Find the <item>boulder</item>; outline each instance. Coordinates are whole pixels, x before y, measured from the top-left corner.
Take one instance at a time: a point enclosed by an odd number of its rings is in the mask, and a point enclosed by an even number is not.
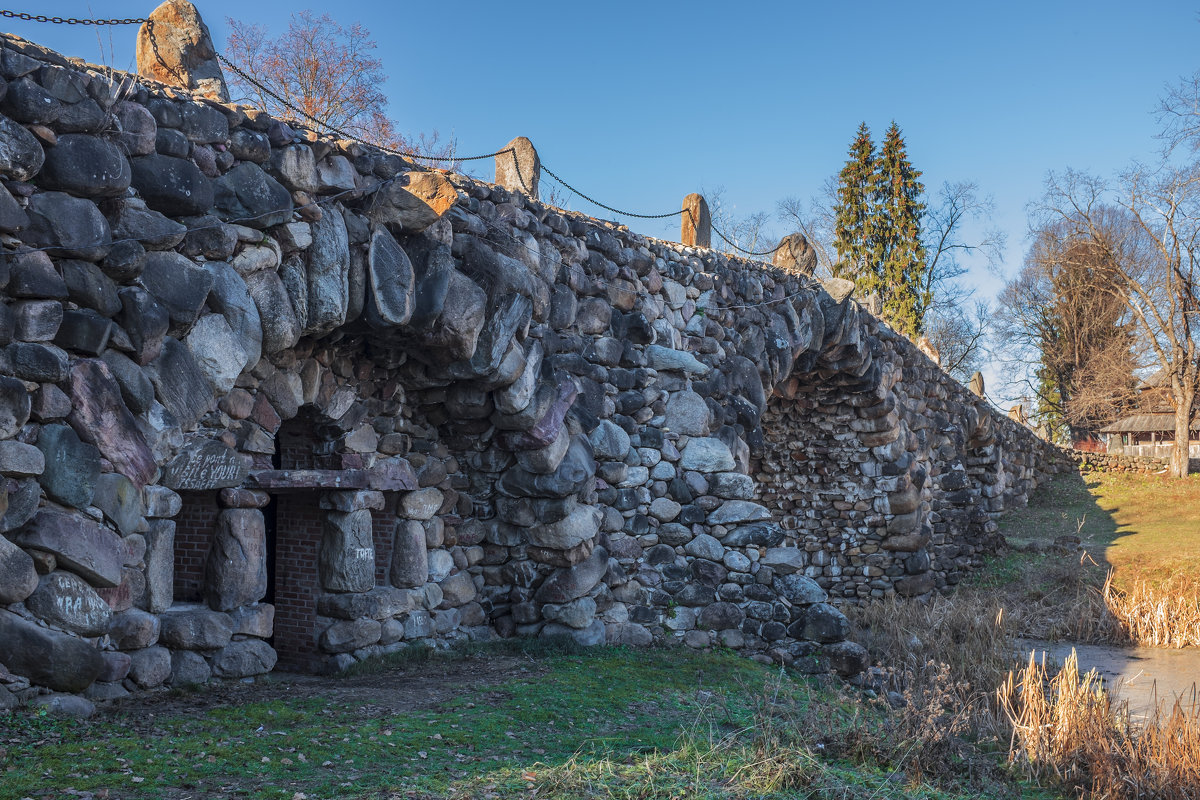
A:
[[[291,195],[285,187],[268,175],[256,164],[244,161],[216,180],[214,187],[215,210],[222,219],[236,221],[251,228],[264,229],[287,222],[291,217],[293,206]]]
[[[796,573],[774,578],[772,586],[777,593],[792,603],[802,605],[822,603],[828,598],[826,591],[810,578]]]
[[[727,445],[718,438],[691,438],[683,450],[680,465],[683,469],[704,473],[723,472],[734,469],[735,463],[732,453]]]
[[[125,651],[149,647],[158,641],[160,629],[159,617],[140,609],[133,608],[112,615],[108,633],[112,644]]]
[[[0,604],[6,605],[21,602],[31,595],[38,587],[39,581],[33,560],[27,553],[4,537],[0,535]]]
[[[34,518],[13,537],[19,546],[47,551],[55,556],[59,565],[75,572],[88,580],[95,587],[115,587],[121,583],[124,548],[121,539],[108,529],[84,516],[47,506],[39,510]]]
[[[268,643],[259,639],[247,639],[231,642],[213,657],[211,667],[213,676],[221,678],[240,678],[269,673],[277,662],[277,654]]]
[[[27,607],[33,614],[51,625],[85,637],[98,637],[107,633],[112,614],[111,608],[85,581],[70,572],[56,571],[41,577],[37,588],[25,601]]]
[[[802,635],[804,639],[825,643],[831,643],[844,640],[850,631],[850,625],[844,614],[834,607],[825,603],[815,603],[807,608],[804,613]]]
[[[712,426],[712,414],[703,397],[690,389],[672,394],[666,405],[664,427],[673,432],[691,437],[703,437],[708,435]]]
[[[563,550],[568,550],[584,542],[594,541],[599,532],[603,514],[596,507],[580,505],[566,518],[551,524],[537,525],[528,529],[526,533],[529,542],[535,546]]]
[[[102,510],[106,518],[114,524],[124,537],[136,532],[142,525],[146,511],[141,489],[121,473],[104,473],[97,480],[93,504]]]
[[[429,572],[428,553],[424,528],[419,522],[400,520],[396,526],[393,543],[392,558],[389,573],[389,581],[393,586],[401,588],[418,588],[426,582]]]
[[[57,143],[45,155],[45,162],[38,176],[38,183],[47,189],[63,191],[81,197],[92,198],[115,197],[124,193],[131,183],[131,171],[128,159],[117,145],[103,138],[86,134],[66,134],[58,137]]]
[[[216,650],[224,647],[230,642],[233,631],[233,623],[229,615],[197,606],[179,606],[160,615],[160,630],[159,641],[172,649],[195,650]]]
[[[395,233],[419,233],[440,219],[457,201],[457,191],[448,179],[438,172],[426,171],[414,171],[399,174],[377,192],[375,201],[370,204],[369,213],[372,222],[386,226]]]
[[[133,350],[132,356],[136,363],[144,366],[160,356],[165,335],[170,327],[170,319],[167,310],[155,300],[151,294],[141,287],[126,287],[117,292],[123,307],[116,319],[128,337]]]
[[[93,445],[82,441],[72,428],[59,424],[43,426],[39,434],[37,445],[45,458],[45,467],[38,480],[48,496],[52,499],[65,505],[83,508],[91,504],[101,467],[99,450]]]
[[[129,673],[129,678],[138,688],[149,689],[162,685],[170,676],[172,667],[171,652],[165,647],[155,646],[133,651],[129,653],[131,661]]]
[[[45,159],[43,148],[35,136],[24,127],[6,116],[0,115],[0,175],[12,180],[27,181],[36,175],[41,169]]]
[[[212,100],[227,103],[230,99],[211,36],[196,7],[186,0],[169,0],[156,8],[138,31],[136,54],[138,73],[153,80],[194,91]]]
[[[115,239],[136,239],[150,250],[171,250],[183,240],[187,232],[186,226],[170,219],[159,212],[148,208],[141,198],[125,198],[105,204]]]
[[[204,215],[214,204],[214,191],[212,183],[190,159],[157,154],[132,159],[132,185],[150,208],[170,216]]]
[[[302,333],[318,335],[330,332],[345,322],[347,313],[349,296],[349,261],[348,238],[344,217],[338,213],[327,213],[312,225],[312,244],[307,251],[307,321]]]
[[[207,301],[210,308],[223,316],[235,338],[237,345],[245,353],[241,369],[253,368],[258,362],[262,354],[263,331],[262,321],[256,304],[250,294],[245,281],[230,265],[222,262],[209,262],[204,266],[213,276],[213,285]]]
[[[260,271],[247,276],[245,281],[248,291],[254,302],[260,316],[262,325],[262,348],[265,353],[271,354],[294,346],[301,336],[301,325],[283,282],[276,272]]]
[[[145,371],[155,388],[158,399],[184,430],[190,430],[196,427],[202,417],[212,409],[214,399],[213,391],[206,375],[197,365],[189,349],[183,344],[171,337],[165,337],[160,355],[145,367]]]
[[[31,401],[29,393],[25,386],[21,381],[14,378],[0,376],[0,438],[8,438],[13,436],[28,422],[31,410]]]
[[[77,637],[43,628],[7,610],[0,610],[0,651],[5,653],[4,664],[12,673],[26,677],[34,683],[61,692],[81,692],[94,682],[104,669],[104,661],[99,651],[91,644]]]
[[[114,469],[126,476],[139,487],[151,482],[157,471],[154,457],[132,414],[123,402],[121,389],[104,361],[97,359],[80,359],[71,368],[70,393],[73,408],[67,419],[83,440],[95,445],[101,454],[110,461]]]
[[[176,252],[152,252],[147,255],[141,278],[142,284],[167,312],[172,332],[187,332],[197,319],[213,286],[213,275]]]
[[[212,544],[205,563],[204,595],[210,607],[220,611],[231,611],[237,607],[259,602],[267,593],[266,549],[266,529],[262,512],[256,509],[225,509],[219,513],[213,534]]]
[[[197,652],[183,650],[171,651],[171,672],[167,682],[174,687],[182,687],[203,684],[211,677],[212,671],[206,659]]]
[[[408,256],[386,229],[380,227],[372,234],[368,254],[365,317],[368,323],[377,328],[402,326],[407,323],[412,316],[414,304],[415,282],[413,267]]]
[[[228,394],[245,367],[248,355],[242,348],[239,340],[224,317],[218,314],[208,314],[199,319],[184,340],[198,369],[206,378],[217,396]]]
[[[35,193],[29,200],[27,211],[30,222],[28,228],[20,233],[21,240],[34,247],[48,247],[51,256],[63,258],[78,258],[90,261],[98,261],[107,255],[112,246],[111,230],[107,221],[93,202],[61,192],[50,191]]]
[[[154,613],[160,613],[172,607],[174,580],[174,544],[175,522],[167,519],[153,519],[146,533],[147,551],[145,556],[146,594],[146,609]]]
[[[321,584],[327,591],[342,592],[368,592],[375,584],[375,571],[371,513],[367,509],[349,512],[330,512],[326,514],[318,562]]]
[[[564,604],[589,593],[602,579],[608,567],[608,553],[604,547],[596,547],[591,556],[582,562],[572,567],[558,570],[541,585],[535,594],[535,600],[544,603]]]

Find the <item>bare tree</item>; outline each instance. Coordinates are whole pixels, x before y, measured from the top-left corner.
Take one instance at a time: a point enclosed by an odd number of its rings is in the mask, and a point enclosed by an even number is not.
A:
[[[347,134],[384,148],[438,157],[424,163],[453,169],[460,164],[454,160],[455,141],[443,142],[437,132],[421,134],[412,141],[400,134],[394,121],[386,113],[387,99],[382,90],[387,77],[381,60],[373,54],[377,48],[368,30],[357,22],[344,28],[325,13],[319,17],[307,9],[292,15],[287,30],[277,38],[269,38],[267,28],[226,18],[230,31],[225,52],[230,61],[254,79],[250,82],[235,73],[231,75],[231,87],[241,98],[280,118],[337,135]]]
[[[979,301],[970,310],[960,305],[934,307],[927,315],[925,330],[925,335],[939,354],[942,369],[959,380],[966,382],[973,373],[983,368],[987,352],[986,347],[991,327],[992,311],[988,303]]]
[[[1092,241],[1105,250],[1105,261],[1114,290],[1140,328],[1168,387],[1175,417],[1175,436],[1171,461],[1171,474],[1181,477],[1187,475],[1189,432],[1194,418],[1200,366],[1197,286],[1200,249],[1200,164],[1176,165],[1165,159],[1153,168],[1135,164],[1112,189],[1102,180],[1074,171],[1050,176],[1039,212],[1044,220],[1060,221],[1076,237]]]
[[[778,239],[769,228],[770,215],[764,212],[756,212],[742,216],[735,212],[735,206],[727,200],[724,186],[718,186],[711,192],[701,191],[709,205],[711,222],[714,232],[712,239],[712,248],[730,255],[741,257],[758,257],[747,255],[770,250],[778,243]],[[715,232],[720,231],[724,238]]]

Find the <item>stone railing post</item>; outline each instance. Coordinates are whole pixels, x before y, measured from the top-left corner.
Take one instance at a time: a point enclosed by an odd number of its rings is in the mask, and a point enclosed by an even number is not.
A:
[[[787,271],[812,277],[817,267],[817,253],[802,233],[792,233],[782,239],[773,257],[773,265]]]
[[[511,191],[521,191],[535,200],[539,198],[538,187],[540,180],[541,163],[537,151],[527,137],[517,137],[512,140],[495,157],[495,183]]]
[[[696,192],[686,196],[683,201],[683,213],[681,219],[681,243],[686,246],[703,247],[707,248],[711,247],[711,218],[708,205],[704,197]]]
[[[197,92],[210,99],[229,103],[230,97],[209,31],[195,6],[186,0],[167,0],[153,11],[139,29],[136,46],[137,71],[140,75],[170,85]]]

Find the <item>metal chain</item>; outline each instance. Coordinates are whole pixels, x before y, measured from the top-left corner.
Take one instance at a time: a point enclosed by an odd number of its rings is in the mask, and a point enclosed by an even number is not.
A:
[[[382,150],[389,153],[412,159],[435,161],[462,162],[489,159],[506,153],[515,152],[510,148],[487,154],[467,157],[453,156],[430,156],[407,152],[368,142],[353,134],[323,121],[293,104],[246,73],[222,54],[217,52],[216,56],[220,61],[241,78],[292,111],[301,115],[318,126],[347,139]]]
[[[664,219],[680,215],[685,212],[682,210],[664,214],[651,215],[635,213],[621,210],[602,203],[583,193],[566,182],[543,163],[541,170],[567,189],[580,197],[601,208],[620,215],[643,219]]]
[[[132,18],[118,19],[94,19],[66,18],[54,16],[34,15],[28,13],[5,10],[0,10],[0,16],[27,21],[60,24],[99,25],[119,25],[142,24],[148,21],[144,18],[136,19]]]
[[[532,193],[521,170],[515,148],[508,148],[488,154],[467,157],[449,156],[433,156],[407,152],[368,142],[353,134],[319,119],[295,105],[253,78],[223,55],[217,52],[216,57],[235,74],[284,106],[324,129],[350,140],[376,147],[386,152],[410,159],[438,162],[463,162],[489,159],[508,153],[512,158],[519,182],[527,193]],[[149,22],[146,18],[104,19],[93,19],[37,15],[0,9],[0,17],[55,24],[102,25],[119,25],[142,24]],[[687,213],[691,217],[690,209],[661,214],[640,214],[619,209],[601,202],[585,194],[568,183],[542,163],[542,170],[569,191],[598,207],[619,215],[641,219],[666,219]],[[744,254],[754,256],[771,255],[780,249],[783,243],[770,250],[758,252],[744,249],[736,244],[717,228],[710,225],[711,230],[731,247]]]

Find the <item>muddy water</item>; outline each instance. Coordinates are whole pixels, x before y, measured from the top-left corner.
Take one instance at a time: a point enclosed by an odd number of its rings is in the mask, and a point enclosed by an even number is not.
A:
[[[1046,660],[1062,664],[1075,649],[1081,673],[1094,668],[1103,678],[1109,690],[1119,698],[1128,701],[1131,714],[1143,718],[1156,702],[1181,700],[1186,707],[1198,700],[1197,687],[1200,683],[1200,648],[1173,649],[1079,644],[1067,642],[1049,642],[1023,641],[1023,654],[1026,659],[1032,649],[1040,660],[1045,653]]]

